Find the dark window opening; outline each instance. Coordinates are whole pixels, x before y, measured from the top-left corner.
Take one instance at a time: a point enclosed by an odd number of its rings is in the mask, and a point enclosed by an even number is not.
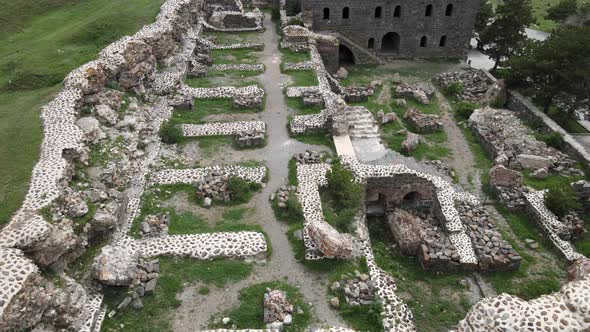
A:
[[[426,17],[430,17],[432,14],[432,5],[428,5],[426,6],[425,15]]]
[[[374,42],[375,42],[374,38],[370,38],[368,41],[368,47],[369,49],[373,49],[374,47]]]
[[[391,33],[388,33],[383,37],[381,47],[381,51],[385,53],[395,53],[399,52],[400,40],[400,36],[399,34],[394,32],[389,32]]]
[[[382,7],[378,6],[380,7],[376,7],[375,12],[375,18],[381,18],[382,14]]]
[[[420,47],[426,47],[427,43],[427,37],[425,36],[423,36],[420,41]]]
[[[453,12],[453,4],[448,4],[446,8],[445,15],[446,16],[452,16]]]
[[[349,14],[350,12],[349,7],[345,7],[343,8],[342,17],[343,19],[347,19],[349,18]]]
[[[442,36],[440,39],[439,46],[442,47],[446,46],[447,38],[447,36]]]
[[[330,18],[330,9],[328,8],[324,8],[323,11],[323,19],[325,20],[329,20]]]
[[[394,17],[401,17],[401,5],[400,7],[399,5],[395,7],[394,12]]]

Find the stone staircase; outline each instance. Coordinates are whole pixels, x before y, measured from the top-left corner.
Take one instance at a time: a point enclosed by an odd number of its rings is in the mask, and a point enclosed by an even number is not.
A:
[[[352,139],[373,138],[380,138],[379,127],[370,111],[361,106],[354,107],[347,107],[344,111],[344,116],[348,124],[349,134]]]
[[[363,62],[379,64],[384,64],[384,61],[376,55],[370,51],[354,42],[354,41],[338,32],[330,32],[329,34],[339,38],[339,40],[344,41],[346,46],[352,48],[355,55],[360,55],[361,53],[363,57],[370,61],[363,61]]]

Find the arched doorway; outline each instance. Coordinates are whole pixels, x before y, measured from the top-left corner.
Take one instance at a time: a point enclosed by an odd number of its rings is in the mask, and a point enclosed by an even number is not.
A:
[[[420,206],[421,196],[417,191],[413,191],[408,193],[404,196],[402,200],[401,205],[404,209],[415,209],[419,207]]]
[[[339,49],[339,66],[344,66],[353,65],[355,64],[355,60],[353,52],[347,47],[344,45],[340,44]]]
[[[399,51],[400,41],[400,37],[398,33],[394,32],[389,32],[384,36],[382,40],[381,51],[384,53],[398,53]]]

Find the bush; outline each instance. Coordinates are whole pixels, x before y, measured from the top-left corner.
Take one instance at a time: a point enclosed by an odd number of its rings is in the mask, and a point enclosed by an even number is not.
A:
[[[560,218],[566,216],[570,211],[581,210],[581,204],[579,203],[576,195],[572,188],[568,184],[563,186],[551,186],[545,196],[545,204],[547,208]]]
[[[271,7],[271,19],[274,21],[280,20],[280,10],[278,6],[276,5]]]
[[[261,188],[261,185],[257,183],[247,181],[239,177],[230,177],[227,182],[227,189],[230,193],[232,202],[237,203],[245,203],[249,201],[253,193]]]
[[[345,209],[358,209],[361,204],[363,189],[361,185],[355,182],[353,174],[339,163],[335,163],[326,175],[328,184],[327,190],[337,207]]]
[[[287,0],[285,9],[288,16],[294,16],[301,12],[301,5],[299,0]]]
[[[162,142],[169,144],[175,144],[179,142],[182,136],[182,132],[181,128],[168,122],[166,122],[161,125],[159,132]]]
[[[478,107],[478,105],[470,102],[466,102],[464,101],[457,104],[455,112],[456,112],[457,117],[461,118],[462,119],[468,119],[476,108]]]
[[[544,142],[548,145],[554,148],[559,150],[564,148],[565,144],[565,141],[562,134],[555,132],[552,133],[548,134],[538,134],[537,133],[536,138]]]
[[[290,192],[286,201],[286,211],[287,219],[290,221],[294,220],[292,221],[302,220],[303,218],[303,210],[301,205],[295,193],[291,192],[291,194]]]
[[[547,18],[555,21],[560,22],[564,21],[569,17],[574,15],[578,12],[577,0],[561,0],[558,4],[550,8],[547,12]]]
[[[458,81],[457,81],[448,85],[445,90],[445,93],[453,98],[457,98],[463,94],[464,88],[462,82]]]

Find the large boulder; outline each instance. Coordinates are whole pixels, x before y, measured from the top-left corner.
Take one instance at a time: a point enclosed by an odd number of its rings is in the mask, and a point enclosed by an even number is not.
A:
[[[139,263],[139,252],[131,247],[108,245],[103,247],[100,255],[95,259],[93,267],[93,276],[99,281],[106,285],[121,286],[130,285],[137,276],[137,267]]]
[[[590,275],[590,258],[583,257],[574,261],[567,269],[568,277],[570,281],[578,280]]]
[[[68,219],[62,219],[61,221],[53,223],[50,228],[41,241],[34,242],[25,248],[23,248],[23,251],[40,266],[47,266],[59,260],[62,256],[81,248],[82,240],[75,232],[73,228],[73,222]]]
[[[498,186],[505,187],[520,187],[523,183],[523,179],[522,174],[516,171],[509,169],[502,165],[496,165],[491,169],[489,173],[490,177],[490,182],[494,187]]]
[[[340,233],[330,225],[324,222],[313,222],[308,225],[307,229],[308,233],[317,245],[319,250],[328,258],[350,258],[353,253],[353,242],[350,236]]]
[[[418,146],[421,140],[419,135],[409,132],[408,131],[406,139],[402,142],[402,148],[401,146],[402,151],[408,153],[414,151]]]
[[[520,154],[516,156],[517,161],[523,169],[530,170],[537,170],[543,168],[552,168],[553,164],[552,160],[546,157],[534,155],[524,154]]]
[[[106,105],[101,105],[96,106],[95,114],[98,121],[106,125],[110,125],[111,126],[115,125],[118,121],[118,114],[110,107]]]
[[[101,139],[106,138],[106,134],[102,130],[100,127],[100,124],[98,120],[92,117],[82,117],[76,121],[76,125],[81,129],[84,134],[85,141],[94,143]]]
[[[404,210],[400,209],[396,209],[393,213],[389,213],[387,222],[396,242],[404,255],[416,256],[419,254],[421,241],[421,223],[415,216]]]

